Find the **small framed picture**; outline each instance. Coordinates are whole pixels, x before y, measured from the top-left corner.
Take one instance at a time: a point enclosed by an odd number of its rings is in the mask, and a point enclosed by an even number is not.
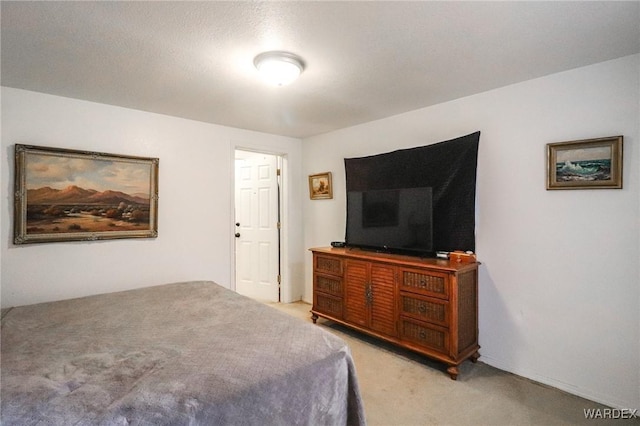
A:
[[[326,172],[324,173],[315,174],[309,176],[309,185],[310,199],[314,200],[317,199],[333,199],[332,182],[331,172]]]
[[[609,137],[547,144],[548,169],[547,190],[562,189],[622,189],[623,136]]]

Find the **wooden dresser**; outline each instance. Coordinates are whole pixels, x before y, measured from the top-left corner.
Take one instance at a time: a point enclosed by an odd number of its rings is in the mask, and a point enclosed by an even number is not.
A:
[[[314,324],[319,317],[323,317],[445,363],[450,377],[455,380],[459,373],[458,367],[466,358],[474,362],[479,358],[478,331],[478,263],[474,261],[456,261],[379,253],[347,248],[313,248],[313,298],[312,319]]]

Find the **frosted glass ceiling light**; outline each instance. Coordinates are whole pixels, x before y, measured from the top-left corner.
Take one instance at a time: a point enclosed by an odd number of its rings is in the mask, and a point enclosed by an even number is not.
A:
[[[278,51],[263,52],[254,58],[254,65],[266,81],[272,84],[279,86],[287,85],[295,80],[300,75],[304,68],[303,60],[293,53]]]

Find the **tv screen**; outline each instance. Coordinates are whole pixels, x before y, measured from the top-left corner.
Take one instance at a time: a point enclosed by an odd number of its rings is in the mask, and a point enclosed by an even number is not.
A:
[[[346,242],[347,246],[383,251],[423,255],[429,255],[433,253],[432,231],[432,187],[427,187],[362,191],[348,191],[347,196],[347,213]]]

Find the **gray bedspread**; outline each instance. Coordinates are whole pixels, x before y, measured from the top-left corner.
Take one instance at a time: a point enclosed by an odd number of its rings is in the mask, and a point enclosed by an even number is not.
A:
[[[316,326],[239,295],[211,282],[187,282],[49,303],[13,308],[2,319],[1,348],[1,421],[3,425],[289,425],[322,425],[365,424],[364,414],[351,354],[344,341]]]

